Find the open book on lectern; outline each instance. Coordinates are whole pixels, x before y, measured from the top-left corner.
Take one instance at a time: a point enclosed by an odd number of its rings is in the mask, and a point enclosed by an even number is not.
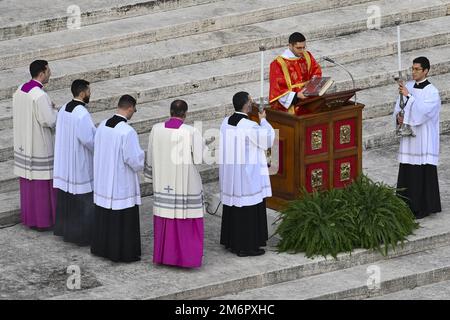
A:
[[[334,81],[329,77],[314,77],[306,84],[302,91],[303,95],[310,97],[317,96],[321,96],[325,94],[329,88],[333,85]]]

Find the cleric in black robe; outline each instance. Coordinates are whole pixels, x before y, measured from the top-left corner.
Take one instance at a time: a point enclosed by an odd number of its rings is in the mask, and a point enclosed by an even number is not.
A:
[[[131,262],[140,260],[141,248],[139,206],[141,204],[139,172],[143,171],[145,156],[144,152],[140,147],[137,133],[127,122],[136,111],[136,100],[128,94],[120,98],[117,112],[112,118],[102,121],[96,132],[94,150],[94,195],[95,211],[93,229],[93,237],[91,247],[91,253],[111,260],[115,262]]]
[[[247,92],[238,92],[233,98],[235,113],[229,117],[225,118],[221,126],[220,161],[219,173],[221,193],[221,199],[223,207],[220,243],[232,252],[242,257],[260,255],[265,253],[264,249],[260,248],[265,246],[268,238],[267,221],[265,198],[272,196],[266,154],[266,150],[272,146],[275,136],[275,132],[265,117],[265,112],[260,114],[260,123],[249,120],[247,114],[252,110],[253,101]]]
[[[94,140],[96,128],[87,109],[90,96],[89,82],[79,79],[72,83],[71,89],[74,99],[63,106],[60,110],[57,117],[54,166],[54,173],[53,186],[58,190],[54,234],[63,237],[64,241],[72,242],[81,246],[89,246],[91,239],[91,231],[94,212],[93,195],[93,162]]]
[[[396,123],[402,123],[410,125],[415,136],[405,136],[400,138],[400,144],[398,160],[400,162],[397,187],[405,190],[397,192],[403,196],[417,219],[424,218],[430,214],[440,212],[441,208],[437,168],[439,156],[439,116],[441,105],[441,100],[437,88],[426,78],[430,68],[430,62],[425,56],[414,59],[412,69],[413,81],[409,81],[405,85],[401,84],[399,90],[405,102],[405,113],[403,118],[399,116],[400,109],[398,100],[394,113]]]

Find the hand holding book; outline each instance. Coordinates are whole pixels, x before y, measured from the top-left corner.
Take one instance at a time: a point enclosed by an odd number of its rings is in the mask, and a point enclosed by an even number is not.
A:
[[[308,99],[307,98],[303,93],[303,91],[301,91],[297,93],[297,98],[298,98],[302,100]]]

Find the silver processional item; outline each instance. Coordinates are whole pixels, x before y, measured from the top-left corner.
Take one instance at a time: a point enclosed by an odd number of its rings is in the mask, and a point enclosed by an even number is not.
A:
[[[402,137],[409,136],[415,137],[415,135],[410,125],[403,123],[402,124],[398,124],[396,128],[396,134],[398,137]],[[399,114],[403,119],[405,114],[404,110],[405,106],[404,97],[402,93],[400,93],[399,96],[399,104],[400,110]],[[395,78],[396,81],[399,82],[401,81],[401,74],[398,75],[400,76]]]
[[[400,20],[396,20],[395,23],[397,26],[397,37],[398,55],[398,59],[399,75],[395,79],[399,84],[402,78],[401,69],[402,71],[401,62],[401,49],[400,24]],[[403,121],[402,124],[398,124],[396,128],[396,135],[399,137],[403,137],[410,136],[415,137],[415,135],[410,125],[406,124]],[[400,100],[399,101],[399,106],[401,110],[400,109],[399,115],[404,119],[405,112],[404,111],[405,105],[404,98],[402,93],[400,93],[399,96]]]

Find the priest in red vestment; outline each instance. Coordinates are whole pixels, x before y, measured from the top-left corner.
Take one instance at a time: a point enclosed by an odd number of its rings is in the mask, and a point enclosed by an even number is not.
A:
[[[270,73],[269,77],[270,81],[269,101],[272,108],[294,114],[294,107],[300,99],[307,99],[301,92],[306,83],[315,76],[322,77],[322,71],[320,66],[310,52],[306,50],[306,38],[301,33],[295,32],[289,36],[289,48],[281,55],[276,58],[270,65]]]

